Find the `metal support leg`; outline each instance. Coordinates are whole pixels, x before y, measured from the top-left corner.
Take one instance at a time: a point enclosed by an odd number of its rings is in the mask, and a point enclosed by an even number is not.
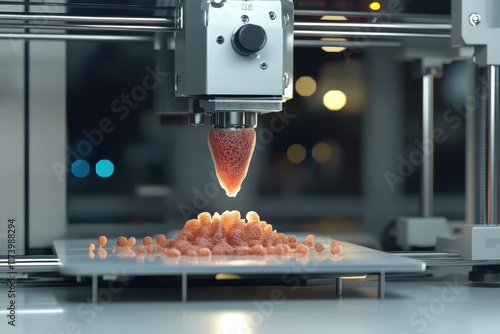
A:
[[[188,274],[184,273],[182,275],[182,301],[185,302],[187,301],[187,275]]]
[[[421,192],[420,213],[422,217],[433,217],[433,207],[434,163],[434,138],[433,134],[434,130],[434,121],[433,123],[434,113],[433,82],[434,78],[432,73],[428,73],[423,76],[423,118],[422,129],[423,136],[422,140],[423,150],[423,156],[421,182]]]
[[[93,275],[92,278],[92,303],[97,303],[98,301],[98,277],[97,275]]]
[[[498,224],[499,189],[498,162],[498,115],[499,89],[499,66],[493,65],[488,67],[488,89],[489,93],[488,104],[488,172],[487,195],[487,224]]]
[[[381,299],[385,299],[385,272],[381,272],[379,275],[379,280],[378,293],[378,297]]]
[[[338,298],[341,298],[342,296],[342,277],[337,277],[336,280],[336,294]]]

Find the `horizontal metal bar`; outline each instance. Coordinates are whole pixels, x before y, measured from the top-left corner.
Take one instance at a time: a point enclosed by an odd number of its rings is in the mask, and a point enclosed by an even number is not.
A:
[[[17,258],[14,260],[16,261],[5,258],[0,259],[0,265],[4,265],[6,263],[10,263],[14,262],[15,264],[24,263],[34,262],[47,263],[53,262],[57,263],[61,263],[59,259],[55,257],[47,258],[31,258],[30,256],[26,256],[22,258]]]
[[[14,23],[10,24],[6,23],[7,24],[0,24],[0,28],[10,27],[24,29],[44,29],[77,30],[96,30],[127,31],[140,31],[163,32],[175,31],[176,29],[173,27],[141,25],[107,25],[101,24],[97,25],[77,24],[45,24],[37,26],[22,24],[18,24]],[[373,24],[351,23],[331,23],[309,22],[295,22],[295,28],[320,28],[329,29],[338,28],[343,29],[358,28],[391,29],[426,30],[440,30],[447,31],[446,27],[451,29],[451,25],[435,25],[413,24]]]
[[[20,272],[24,273],[31,272],[57,272],[62,264],[58,258],[54,257],[38,257],[25,256],[18,258],[13,261],[4,258],[0,259],[0,273],[8,273],[12,270],[10,266],[11,264],[15,266],[16,272]]]
[[[49,40],[72,41],[104,41],[127,42],[153,42],[155,37],[149,36],[130,36],[108,35],[78,35],[56,34],[26,34],[4,33],[0,33],[0,39],[25,40]]]
[[[320,37],[361,37],[384,38],[443,38],[443,39],[452,37],[449,34],[444,34],[422,33],[411,33],[389,32],[382,32],[342,31],[325,31],[303,30],[294,31],[295,36]]]
[[[149,32],[173,32],[177,30],[175,28],[171,28],[159,26],[152,26],[130,25],[94,25],[80,24],[82,25],[74,24],[51,24],[39,26],[35,26],[26,24],[8,23],[4,24],[0,23],[0,29],[21,29],[44,30],[70,30],[93,31],[126,31]]]
[[[102,3],[104,4],[90,3],[73,3],[41,2],[31,2],[27,4],[23,2],[15,1],[5,1],[1,0],[0,5],[16,5],[43,6],[47,6],[81,8],[111,9],[142,10],[176,10],[177,7],[157,6],[146,6],[127,4],[110,4]]]
[[[364,42],[361,46],[359,41],[339,41],[317,40],[305,40],[295,39],[294,44],[295,47],[338,47],[355,48],[364,47],[362,48],[369,47],[400,47],[404,44],[400,42],[388,41],[371,41],[369,45],[366,46]]]
[[[18,20],[29,21],[52,22],[76,22],[99,23],[132,24],[155,24],[175,25],[175,20],[172,18],[146,17],[114,17],[92,16],[78,16],[64,15],[42,14],[29,14],[7,13],[0,13],[0,20]]]
[[[460,254],[456,253],[440,252],[436,251],[418,252],[419,251],[411,252],[402,252],[398,251],[396,252],[389,252],[389,253],[400,256],[416,259],[425,262],[427,267],[457,266],[487,265],[500,265],[500,260],[464,260]]]
[[[392,252],[388,252],[395,255],[407,257],[422,258],[456,258],[461,259],[461,256],[457,253],[444,252],[432,251],[426,251],[422,252],[416,251],[409,252],[401,251],[396,251]]]
[[[382,17],[386,20],[394,21],[399,19],[406,20],[412,20],[425,22],[446,23],[452,22],[450,16],[442,15],[415,14],[399,13],[384,11],[362,12],[345,11],[311,10],[294,10],[294,17],[303,16],[310,16],[314,17],[331,16],[358,17],[371,18]]]
[[[425,30],[427,31],[432,30],[447,31],[451,31],[451,24],[429,24],[407,23],[350,23],[328,22],[295,22],[294,24],[295,28],[305,28],[328,29],[336,28],[345,29],[367,28],[382,29],[407,30]]]

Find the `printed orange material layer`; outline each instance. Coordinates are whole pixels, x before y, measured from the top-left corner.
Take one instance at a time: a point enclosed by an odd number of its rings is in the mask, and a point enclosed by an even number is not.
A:
[[[240,211],[226,211],[221,215],[216,213],[212,216],[207,212],[200,213],[197,218],[187,221],[183,228],[173,240],[165,240],[161,246],[166,249],[174,248],[179,250],[181,254],[188,255],[189,249],[193,255],[198,251],[198,256],[207,255],[209,250],[214,255],[245,255],[249,254],[258,255],[275,254],[279,255],[288,253],[292,249],[296,249],[298,253],[307,254],[310,248],[304,242],[314,240],[314,235],[308,235],[303,243],[297,246],[297,238],[292,234],[288,236],[273,229],[272,225],[262,221],[255,211],[247,212],[246,219],[241,219]],[[331,254],[340,254],[342,250],[340,242],[334,242],[335,246],[331,250]],[[325,249],[321,243],[316,243],[316,252],[320,253]],[[204,254],[200,253],[202,248]]]
[[[208,139],[210,149],[214,163],[217,177],[222,188],[225,190],[228,197],[236,197],[241,188],[241,184],[246,176],[252,155],[255,147],[256,139],[256,135],[254,129],[214,129],[209,132]]]
[[[183,228],[174,239],[167,239],[162,233],[156,237],[157,245],[152,245],[152,238],[148,236],[144,237],[144,245],[136,245],[136,250],[139,254],[160,252],[172,257],[177,257],[182,255],[193,256],[228,255],[282,255],[292,252],[307,255],[315,238],[311,233],[299,244],[296,236],[292,234],[288,236],[273,229],[272,225],[262,221],[256,212],[251,211],[247,213],[246,220],[242,219],[239,211],[226,211],[221,215],[216,213],[212,216],[209,212],[204,212],[198,215],[197,219],[192,219],[186,222]],[[116,239],[119,256],[128,255],[136,241],[134,237],[126,238],[122,236]],[[330,253],[335,256],[342,253],[342,244],[334,240],[330,245]],[[316,253],[322,253],[326,249],[322,243],[317,242],[313,245]],[[89,256],[94,257],[95,247],[93,243],[89,247]],[[124,253],[125,247],[129,252]]]

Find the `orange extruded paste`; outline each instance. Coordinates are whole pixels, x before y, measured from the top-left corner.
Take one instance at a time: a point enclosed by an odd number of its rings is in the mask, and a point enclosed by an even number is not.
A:
[[[156,245],[152,245],[152,238],[148,236],[144,237],[143,244],[136,247],[138,254],[155,254],[157,251],[170,257],[177,257],[183,255],[194,257],[207,257],[213,255],[284,255],[293,250],[297,253],[307,255],[315,240],[314,234],[307,235],[304,241],[299,244],[295,235],[285,235],[274,230],[272,225],[260,220],[259,214],[250,210],[243,220],[239,211],[225,211],[222,215],[215,213],[212,217],[207,211],[198,215],[197,219],[192,219],[186,222],[184,226],[174,239],[167,239],[162,233],[156,237]],[[117,239],[116,246],[131,248],[137,243],[135,237],[126,238],[121,236]],[[342,243],[335,241],[330,244],[330,251],[332,255],[342,254]],[[318,253],[322,253],[325,249],[322,243],[316,242],[313,249]],[[106,237],[100,236],[98,243],[104,246]],[[93,251],[93,243],[88,249]]]
[[[209,146],[214,163],[217,177],[222,188],[225,190],[228,197],[235,197],[240,190],[242,182],[246,176],[252,155],[255,147],[256,139],[256,135],[254,129],[214,129],[209,132],[208,139]]]

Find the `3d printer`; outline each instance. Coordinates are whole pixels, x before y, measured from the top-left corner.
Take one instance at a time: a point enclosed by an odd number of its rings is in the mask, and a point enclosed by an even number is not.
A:
[[[473,59],[478,66],[481,78],[486,77],[488,84],[478,93],[477,122],[469,121],[467,139],[468,158],[467,223],[457,243],[440,239],[445,251],[459,252],[465,260],[498,260],[497,244],[498,194],[498,75],[499,55],[493,39],[498,28],[494,17],[499,5],[493,1],[453,1],[451,22],[421,23],[409,18],[397,22],[385,21],[383,15],[369,14],[375,18],[372,22],[346,23],[322,21],[314,19],[327,15],[339,14],[355,17],[367,17],[363,14],[322,11],[294,10],[292,0],[248,1],[215,0],[211,1],[158,1],[154,17],[71,16],[65,13],[68,3],[4,2],[5,11],[0,12],[0,20],[5,23],[0,35],[5,46],[0,52],[3,76],[0,100],[3,119],[0,123],[1,151],[10,154],[2,164],[2,181],[0,209],[2,221],[15,221],[18,254],[29,254],[31,249],[50,247],[53,240],[64,236],[67,228],[65,207],[67,162],[71,153],[66,149],[65,117],[65,40],[131,41],[152,43],[170,74],[161,94],[155,94],[157,110],[162,115],[186,114],[190,125],[203,125],[207,116],[215,128],[256,128],[258,113],[280,112],[284,102],[292,97],[293,83],[293,46],[308,47],[330,46],[359,47],[359,35],[372,38],[366,47],[401,47],[401,60],[418,60],[418,70],[423,79],[423,140],[430,144],[429,154],[424,155],[422,174],[422,219],[401,219],[398,224],[399,244],[404,247],[435,245],[437,237],[449,235],[445,220],[432,218],[433,186],[433,78],[438,75],[443,64],[454,59]],[[43,68],[53,73],[52,81],[45,82],[39,71]],[[8,233],[3,223],[0,245],[8,243]],[[97,31],[102,34],[66,33],[70,31]],[[352,40],[323,40],[331,37],[344,37]],[[496,275],[495,268],[489,268],[483,273]],[[141,34],[123,35],[115,32],[136,32]],[[42,86],[42,90],[32,90],[33,85]],[[13,76],[13,72],[23,73],[23,77]],[[34,57],[36,53],[46,54],[41,58]],[[368,27],[371,31],[358,31]]]

